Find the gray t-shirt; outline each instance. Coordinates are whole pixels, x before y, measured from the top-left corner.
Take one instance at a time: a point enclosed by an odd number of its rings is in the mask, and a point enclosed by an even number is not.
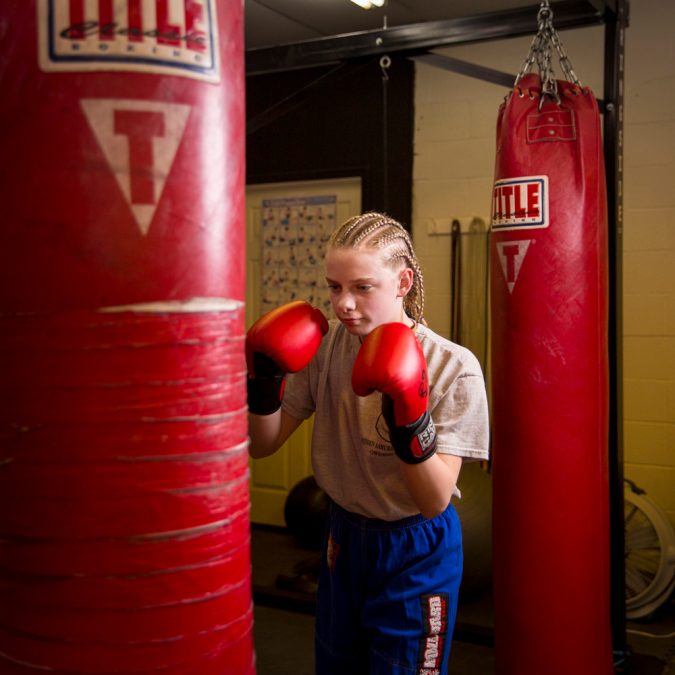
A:
[[[312,443],[312,465],[317,482],[335,502],[347,510],[368,517],[391,521],[417,514],[419,510],[408,492],[400,470],[400,462],[389,442],[388,428],[381,414],[381,395],[378,391],[366,397],[356,396],[351,387],[352,367],[360,346],[359,338],[350,334],[339,321],[333,320],[316,355],[305,369],[287,377],[282,410],[297,419],[305,419],[315,413]],[[478,460],[488,458],[489,423],[485,385],[479,362],[470,351],[436,334],[425,326],[419,325],[415,329],[426,359],[430,386],[429,410],[437,431],[437,452]]]

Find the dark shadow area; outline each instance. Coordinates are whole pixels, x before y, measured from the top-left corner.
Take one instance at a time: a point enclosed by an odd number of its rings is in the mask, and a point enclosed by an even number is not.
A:
[[[301,545],[285,528],[252,525],[252,581],[255,606],[255,641],[259,675],[312,675],[314,671],[313,642],[315,595],[315,571],[321,553],[315,548]],[[450,663],[450,674],[494,675],[493,631],[494,622],[490,584],[482,590],[474,590],[471,597],[460,601]],[[627,639],[631,653],[628,663],[616,669],[617,675],[675,675],[675,638],[657,638],[652,635],[671,635],[675,629],[675,610],[671,600],[646,621],[628,622]]]

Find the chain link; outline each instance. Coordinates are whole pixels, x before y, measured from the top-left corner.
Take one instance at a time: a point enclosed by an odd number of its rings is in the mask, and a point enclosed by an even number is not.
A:
[[[542,89],[541,107],[545,96],[554,99],[559,105],[560,99],[557,89],[557,82],[552,63],[552,48],[555,48],[561,69],[566,79],[576,85],[582,86],[565,51],[557,32],[553,25],[553,14],[549,0],[542,0],[537,17],[538,30],[532,41],[527,55],[516,78],[514,86],[518,84],[521,78],[531,71],[536,61],[540,77]]]
[[[578,86],[582,86],[581,83],[574,70],[571,62],[565,51],[561,41],[557,32],[553,29],[551,36],[551,40],[557,52],[561,69],[567,80]]]

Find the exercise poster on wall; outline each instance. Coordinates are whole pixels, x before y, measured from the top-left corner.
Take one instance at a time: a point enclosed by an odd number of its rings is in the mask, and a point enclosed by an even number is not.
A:
[[[330,300],[325,280],[324,259],[328,239],[335,226],[337,197],[333,195],[263,199],[262,236],[262,311],[267,312],[282,304],[296,300],[305,300],[326,313],[330,312]]]

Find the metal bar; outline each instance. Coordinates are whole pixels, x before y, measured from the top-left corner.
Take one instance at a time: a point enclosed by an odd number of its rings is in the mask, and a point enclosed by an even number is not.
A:
[[[610,576],[611,624],[614,660],[617,667],[625,665],[629,655],[626,637],[624,507],[623,464],[623,430],[622,302],[623,170],[623,108],[624,40],[628,16],[628,0],[617,0],[617,15],[608,18],[605,29],[605,55],[604,94],[606,103],[604,111],[604,152],[607,188],[609,267],[609,320],[608,343],[609,367],[609,436],[608,440],[610,519]]]
[[[450,290],[451,302],[451,316],[450,339],[458,344],[462,341],[461,330],[461,297],[460,293],[461,275],[461,233],[459,220],[455,219],[452,221],[450,246],[451,286]]]
[[[456,58],[433,53],[410,56],[412,60],[453,72],[502,86],[511,89],[514,85],[516,76],[512,73],[508,73],[470,63]]]
[[[536,17],[540,5],[536,5],[499,12],[493,12],[450,20],[426,22],[346,34],[278,46],[251,49],[246,51],[246,76],[331,64],[344,60],[388,53],[424,51],[436,47],[470,43],[531,34],[536,26]],[[558,30],[582,26],[603,23],[607,12],[606,3],[598,0],[563,0],[555,3],[555,23]]]
[[[616,15],[617,9],[617,0],[587,0],[600,12],[605,12],[605,10],[611,14]],[[554,13],[556,6],[553,6]]]
[[[515,75],[470,63],[456,58],[438,54],[430,53],[411,56],[412,60],[477,79],[499,85],[511,89],[514,85],[515,79]],[[604,112],[605,103],[603,98],[596,98],[600,110]]]

